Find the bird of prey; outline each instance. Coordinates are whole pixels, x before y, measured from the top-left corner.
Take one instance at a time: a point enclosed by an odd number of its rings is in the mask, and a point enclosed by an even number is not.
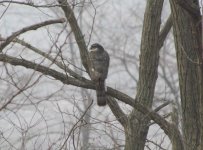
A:
[[[107,98],[105,93],[106,89],[105,84],[105,80],[107,77],[109,65],[109,61],[110,59],[108,54],[100,44],[96,43],[94,44],[92,44],[89,51],[89,55],[92,69],[91,79],[94,81],[96,89],[97,101],[98,106],[105,106]]]

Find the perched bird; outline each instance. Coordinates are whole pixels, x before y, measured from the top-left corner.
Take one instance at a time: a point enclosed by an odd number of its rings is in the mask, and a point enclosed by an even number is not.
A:
[[[89,55],[92,68],[92,71],[91,78],[95,83],[97,99],[97,104],[100,106],[105,106],[106,104],[107,97],[105,93],[106,89],[105,84],[105,80],[107,77],[109,65],[109,61],[110,59],[108,54],[100,44],[96,43],[94,44],[92,44],[89,51]]]

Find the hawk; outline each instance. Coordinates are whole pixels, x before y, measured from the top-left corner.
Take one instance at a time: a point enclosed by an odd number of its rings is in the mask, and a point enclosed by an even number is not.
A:
[[[105,106],[107,98],[105,92],[106,91],[105,84],[105,80],[107,77],[109,65],[109,61],[110,59],[108,54],[100,44],[96,43],[94,44],[92,44],[89,51],[89,55],[92,67],[92,71],[91,78],[95,83],[97,99],[97,104],[100,106]]]

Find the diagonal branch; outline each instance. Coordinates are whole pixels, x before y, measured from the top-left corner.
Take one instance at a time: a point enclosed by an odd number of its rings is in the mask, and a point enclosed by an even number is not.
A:
[[[28,43],[22,40],[15,38],[17,39],[15,39],[12,41],[22,45],[23,46],[24,46],[30,49],[40,55],[44,57],[45,58],[46,58],[51,61],[51,62],[55,64],[60,68],[64,70],[64,71],[69,73],[69,75],[70,75],[77,79],[83,79],[81,78],[85,79],[84,78],[65,65],[62,63],[56,60],[57,59],[50,56],[50,55],[42,51]]]
[[[86,45],[83,34],[82,33],[80,29],[74,14],[73,10],[72,10],[70,5],[68,4],[67,0],[58,0],[59,4],[61,4],[61,7],[65,14],[66,18],[69,23],[76,40],[78,46],[80,51],[81,60],[83,65],[88,73],[89,73],[89,67],[91,63],[90,62],[88,53]]]
[[[171,124],[168,122],[156,112],[139,103],[138,101],[119,91],[109,87],[107,89],[107,94],[125,103],[130,105],[142,113],[150,119],[155,121],[164,131],[169,137],[172,141],[177,141],[182,144],[182,138],[180,133],[178,129],[175,125]],[[60,81],[65,84],[68,84],[73,85],[79,87],[90,89],[95,89],[95,87],[92,81],[85,79],[86,80],[81,80],[75,79],[57,71],[35,63],[22,59],[20,59],[3,54],[0,54],[0,61],[11,64],[12,65],[19,66],[23,66],[30,69],[33,69],[44,74],[44,75],[48,75]]]
[[[58,80],[64,83],[65,84],[70,84],[75,86],[79,86],[88,88],[93,87],[91,83],[89,81],[88,83],[90,84],[88,85],[84,83],[90,80],[88,80],[84,78],[82,78],[79,80],[66,75],[55,70],[47,67],[43,66],[42,65],[31,62],[24,59],[21,59],[10,56],[4,54],[0,54],[0,61],[2,61],[6,63],[8,63],[15,66],[23,66],[27,68],[35,70],[44,74],[44,75],[48,75],[53,77]]]
[[[45,21],[40,23],[25,27],[25,28],[20,29],[20,30],[15,32],[11,35],[5,39],[5,41],[0,44],[0,52],[2,52],[4,48],[18,36],[26,32],[31,30],[35,30],[41,27],[42,27],[52,24],[60,23],[64,23],[65,21],[65,19],[63,18],[59,19],[57,19]]]
[[[156,112],[160,111],[161,109],[167,106],[173,102],[170,101],[168,101],[162,104],[153,110]]]
[[[172,26],[172,16],[170,15],[165,24],[161,31],[160,30],[159,37],[159,42],[158,49],[162,49],[160,48],[162,47],[165,40]]]
[[[108,99],[108,101],[107,102],[111,110],[118,121],[120,122],[123,127],[125,127],[127,123],[127,116],[126,115],[122,110],[114,98],[109,96]]]

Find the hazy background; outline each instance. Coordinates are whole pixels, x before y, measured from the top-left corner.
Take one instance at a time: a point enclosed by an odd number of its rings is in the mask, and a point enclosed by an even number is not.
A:
[[[94,103],[84,119],[84,122],[80,122],[74,130],[67,142],[67,149],[73,149],[74,145],[79,149],[86,143],[86,149],[100,149],[111,149],[115,143],[119,144],[120,149],[123,149],[125,138],[123,129],[116,120],[108,107],[101,108],[96,105],[95,95],[95,91],[83,89],[69,85],[65,85],[51,77],[43,75],[35,71],[21,67],[14,67],[8,64],[0,63],[0,97],[2,106],[7,101],[24,86],[33,85],[20,94],[16,96],[8,106],[0,112],[0,149],[59,149],[75,124],[93,99]],[[106,0],[84,1],[80,1],[71,1],[71,3],[78,3],[74,8],[75,14],[88,46],[96,42],[101,43],[110,55],[110,65],[107,85],[123,92],[135,98],[138,77],[140,45],[142,31],[142,27],[146,1],[140,0]],[[69,27],[65,24],[56,24],[41,28],[35,31],[30,31],[18,37],[44,52],[48,53],[54,57],[60,55],[56,59],[62,61],[77,72],[88,78],[89,78],[82,67],[80,60],[79,51],[74,38]],[[36,8],[24,5],[4,3],[0,5],[0,33],[2,37],[6,37],[10,35],[14,32],[24,27],[47,20],[65,17],[62,11],[59,7],[42,8],[42,7]],[[170,33],[160,52],[160,60],[159,73],[154,100],[153,108],[166,101],[171,101],[178,105],[179,99],[178,80],[173,39]],[[66,73],[46,60],[41,56],[26,48],[15,43],[6,47],[3,53],[21,58],[50,67],[63,73]],[[147,145],[152,149],[158,148],[156,144],[160,144],[166,149],[170,149],[170,145],[165,134],[158,126],[153,124],[150,128],[149,132]],[[163,10],[162,21],[162,25],[166,20],[170,13],[168,1],[165,1]],[[34,4],[39,5],[50,4],[56,1],[51,1],[33,0]],[[171,109],[171,105],[160,111],[166,118]],[[120,106],[129,114],[132,108],[120,102]]]

